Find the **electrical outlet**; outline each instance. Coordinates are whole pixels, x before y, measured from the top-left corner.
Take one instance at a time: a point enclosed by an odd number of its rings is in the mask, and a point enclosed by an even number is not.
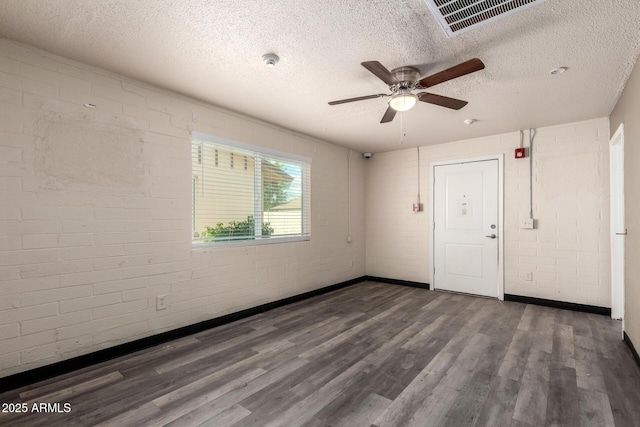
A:
[[[526,272],[525,276],[525,280],[528,281],[532,281],[533,279],[533,273],[531,272]]]
[[[156,311],[168,309],[167,308],[167,306],[166,295],[158,295],[156,301]]]
[[[521,221],[521,228],[524,229],[534,229],[534,219],[525,219]]]
[[[354,266],[354,261],[352,260],[350,260],[350,267],[353,268]]]

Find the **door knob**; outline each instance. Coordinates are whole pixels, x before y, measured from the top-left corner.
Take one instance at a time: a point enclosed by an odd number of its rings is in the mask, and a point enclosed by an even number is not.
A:
[[[498,236],[495,234],[491,234],[486,236],[485,237],[493,239],[494,239]]]

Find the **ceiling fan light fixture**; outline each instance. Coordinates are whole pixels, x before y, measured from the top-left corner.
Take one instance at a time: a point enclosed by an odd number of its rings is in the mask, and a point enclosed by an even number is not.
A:
[[[401,112],[407,111],[413,107],[417,103],[418,97],[406,89],[404,89],[393,95],[389,101],[389,106],[395,110]]]

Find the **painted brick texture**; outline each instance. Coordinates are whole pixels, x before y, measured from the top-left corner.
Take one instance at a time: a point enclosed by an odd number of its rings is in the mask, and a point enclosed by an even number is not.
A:
[[[101,70],[77,63],[22,44],[0,38],[0,377],[93,351],[362,276],[365,272],[364,161],[359,155],[351,159],[351,201],[347,196],[347,149],[304,136]],[[191,249],[191,131],[198,131],[312,158],[311,241],[223,248]],[[168,309],[157,312],[155,298],[167,294]],[[351,207],[352,243],[347,243],[348,211]],[[96,104],[96,109],[86,108],[85,103]]]
[[[606,307],[610,307],[609,178],[608,153],[609,123],[607,118],[538,129],[533,143],[533,208],[537,226],[535,230],[520,229],[520,221],[529,217],[529,159],[514,159],[514,149],[520,146],[519,132],[420,148],[421,198],[425,206],[425,212],[413,213],[411,207],[418,197],[418,150],[413,149],[377,154],[369,162],[366,169],[367,249],[367,274],[422,282],[431,280],[429,236],[429,208],[431,183],[429,163],[504,153],[504,239],[505,293]],[[533,281],[525,281],[527,271],[533,273]],[[524,145],[528,146],[528,132],[525,132]]]

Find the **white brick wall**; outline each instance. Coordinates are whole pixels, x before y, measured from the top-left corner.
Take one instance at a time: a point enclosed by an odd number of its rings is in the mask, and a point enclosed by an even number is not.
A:
[[[418,187],[418,151],[414,149],[375,154],[367,163],[365,171],[366,183],[367,275],[422,282],[428,282],[428,212],[412,213],[412,204],[417,201]],[[426,205],[426,188],[423,184],[421,201]],[[422,168],[422,182],[426,183],[426,169]]]
[[[433,162],[505,153],[504,184],[505,293],[610,307],[610,279],[608,149],[609,129],[608,118],[593,120],[539,129],[534,141],[533,174],[534,216],[539,227],[534,230],[520,230],[520,221],[529,216],[529,159],[515,160],[513,152],[520,144],[519,133],[514,133],[420,148],[420,158],[422,199],[426,211],[413,214],[410,207],[417,197],[417,149],[375,154],[366,167],[367,253],[367,275],[425,282],[430,280],[429,214],[430,190],[429,164]],[[533,272],[533,281],[524,281],[527,272]],[[529,144],[527,131],[524,144]]]
[[[1,38],[0,42],[0,377],[132,340],[365,275],[364,160],[354,154],[351,165],[353,243],[347,244],[347,166],[348,150],[222,110],[203,103]],[[227,248],[191,250],[191,146],[188,135],[194,130],[312,158],[312,240],[308,242]],[[167,295],[168,309],[156,312],[156,295]],[[95,110],[84,107],[85,102],[97,105]],[[191,121],[193,111],[198,115],[197,124]]]

